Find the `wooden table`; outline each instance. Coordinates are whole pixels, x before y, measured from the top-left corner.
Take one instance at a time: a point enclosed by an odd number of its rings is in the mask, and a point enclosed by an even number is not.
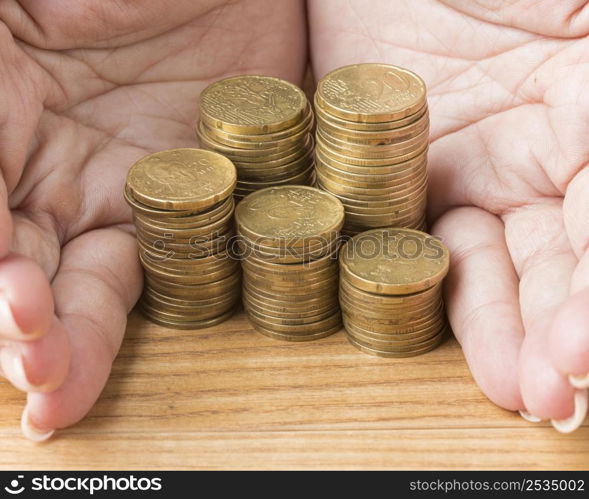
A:
[[[560,435],[546,424],[532,425],[488,402],[472,381],[457,342],[450,340],[434,352],[412,359],[389,360],[370,357],[349,346],[342,332],[315,342],[300,344],[277,342],[254,333],[242,314],[212,329],[191,332],[168,330],[152,325],[135,313],[131,315],[127,335],[109,382],[96,406],[82,423],[61,432],[50,442],[38,446],[21,438],[18,423],[24,396],[1,381],[0,396],[3,401],[0,411],[0,467],[4,469],[58,469],[77,468],[100,469],[299,469],[589,469],[589,425],[570,435]]]

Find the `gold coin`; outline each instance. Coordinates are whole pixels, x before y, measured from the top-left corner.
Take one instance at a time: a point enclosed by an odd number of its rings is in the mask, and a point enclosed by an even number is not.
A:
[[[345,151],[341,152],[333,148],[331,144],[326,142],[318,133],[315,138],[316,142],[316,148],[325,156],[333,159],[341,163],[345,163],[356,166],[371,167],[389,167],[394,165],[401,164],[425,154],[429,145],[427,140],[423,140],[419,146],[411,147],[406,153],[393,156],[386,156],[378,158],[362,157],[356,157],[349,154]]]
[[[154,276],[169,283],[184,284],[206,284],[221,280],[230,276],[238,271],[238,269],[232,266],[228,266],[212,272],[194,275],[189,273],[183,274],[185,275],[180,274],[161,272],[157,272],[152,268],[148,270]]]
[[[300,147],[296,147],[287,155],[280,155],[274,158],[262,157],[259,154],[249,158],[238,159],[234,160],[229,156],[228,156],[234,163],[237,168],[272,168],[289,164],[297,161],[301,161],[314,150],[314,140],[313,135],[309,134],[304,144]]]
[[[320,306],[304,307],[292,307],[287,304],[282,303],[276,304],[260,300],[251,294],[247,290],[243,290],[242,296],[244,300],[247,300],[249,304],[258,310],[266,313],[269,315],[277,315],[285,317],[304,317],[313,316],[321,314],[331,315],[339,310],[337,303],[333,301]]]
[[[306,137],[311,131],[312,121],[306,127],[282,138],[277,138],[271,141],[267,140],[251,140],[252,137],[264,138],[268,138],[268,135],[250,135],[248,139],[244,140],[245,136],[236,135],[228,136],[221,133],[217,133],[213,130],[207,127],[205,123],[201,121],[199,125],[199,129],[202,133],[206,134],[208,138],[226,146],[240,150],[245,149],[252,150],[277,151],[289,148],[296,144],[299,145],[305,142]]]
[[[417,342],[410,341],[406,342],[389,342],[374,340],[367,341],[363,337],[359,337],[353,334],[348,334],[353,337],[356,342],[364,347],[377,349],[382,351],[395,352],[407,352],[420,351],[429,347],[438,345],[444,335],[443,330],[432,336],[421,339]]]
[[[200,95],[199,107],[201,120],[205,122],[212,128],[218,128],[228,132],[242,134],[263,134],[281,131],[292,126],[301,120],[307,106],[307,100],[303,91],[294,85],[281,79],[265,76],[247,75],[226,78],[209,85]]]
[[[223,139],[231,141],[262,143],[261,142],[271,143],[292,137],[303,131],[310,132],[314,124],[314,114],[310,105],[307,104],[302,119],[291,127],[274,133],[258,134],[240,134],[228,132],[218,128],[212,129],[204,122],[207,135],[217,138],[221,142]]]
[[[200,283],[191,285],[187,284],[179,284],[170,282],[149,274],[145,276],[146,286],[156,291],[169,297],[179,298],[194,299],[194,300],[211,298],[222,295],[231,291],[240,289],[241,285],[241,274],[237,272],[223,279],[203,284]]]
[[[328,135],[318,128],[316,135],[317,139],[327,146],[330,151],[335,151],[348,157],[358,158],[362,160],[370,159],[379,160],[388,160],[393,159],[411,154],[416,155],[415,151],[421,152],[428,143],[429,133],[429,129],[425,130],[418,135],[408,140],[394,144],[375,146],[355,144],[345,140],[341,140],[332,135]]]
[[[395,333],[379,333],[360,328],[351,323],[345,316],[342,315],[345,329],[348,333],[361,340],[364,338],[366,343],[370,340],[377,341],[414,341],[418,342],[432,337],[448,327],[445,319],[437,329],[432,329],[424,331],[418,330],[413,332]]]
[[[260,163],[260,165],[254,168],[238,168],[238,173],[241,179],[245,180],[250,179],[256,181],[271,178],[286,178],[301,173],[314,164],[312,151],[309,151],[306,155],[292,162],[285,165],[274,167],[266,167],[264,163]]]
[[[380,146],[381,145],[388,145],[403,141],[414,137],[425,130],[429,129],[429,118],[427,114],[423,118],[412,122],[402,127],[390,130],[368,131],[349,130],[321,117],[318,119],[317,126],[323,133],[332,136],[341,140],[347,140],[352,144]]]
[[[276,312],[295,314],[317,313],[321,311],[331,310],[336,311],[340,309],[336,297],[322,297],[318,300],[310,300],[299,302],[285,301],[270,299],[265,297],[261,298],[252,291],[244,286],[242,290],[242,296],[247,298],[251,303],[255,303],[259,307],[267,309]]]
[[[238,189],[243,191],[247,189],[258,190],[265,188],[282,185],[299,184],[303,185],[313,179],[314,165],[312,162],[306,169],[293,175],[281,180],[267,181],[256,181],[252,182],[244,180],[238,181]]]
[[[418,342],[429,339],[438,334],[447,327],[447,323],[445,317],[425,328],[407,328],[404,332],[403,330],[382,332],[378,332],[370,328],[363,327],[355,323],[348,317],[344,314],[342,314],[344,325],[348,333],[358,339],[368,343],[375,341],[388,342],[407,342],[411,343]]]
[[[167,210],[203,210],[209,208],[230,195],[236,183],[237,177],[235,166],[226,158],[210,151],[187,148],[183,149],[173,149],[148,155],[137,162],[131,168],[127,177],[127,186],[133,198],[146,205]]]
[[[171,220],[176,218],[194,216],[197,212],[193,210],[164,210],[150,207],[137,201],[126,185],[124,191],[124,198],[133,210],[135,217],[139,214],[145,216],[160,219]]]
[[[387,307],[382,305],[368,303],[353,299],[340,289],[339,298],[340,305],[343,311],[353,319],[358,318],[358,321],[395,324],[406,323],[413,323],[424,320],[432,317],[443,312],[443,301],[439,297],[430,303],[419,304],[412,307],[402,306]]]
[[[344,156],[342,162],[325,154],[320,147],[315,150],[315,160],[338,170],[356,174],[371,175],[402,175],[411,173],[413,171],[418,171],[427,167],[427,149],[415,157],[403,162],[385,165],[376,165],[372,166],[369,161],[365,161],[361,166],[351,164],[346,161]]]
[[[335,177],[350,181],[379,183],[392,181],[397,182],[401,182],[406,179],[412,178],[421,174],[427,170],[427,164],[425,158],[409,167],[395,171],[391,171],[383,167],[381,168],[371,169],[358,166],[356,171],[350,171],[346,169],[340,169],[333,165],[323,161],[319,153],[315,160],[316,167]]]
[[[308,316],[299,316],[296,314],[291,314],[289,317],[279,314],[268,313],[265,309],[259,309],[254,305],[251,304],[246,298],[244,301],[244,308],[248,315],[261,320],[269,324],[277,325],[294,326],[307,325],[316,323],[331,317],[339,312],[337,309]]]
[[[218,316],[211,319],[195,320],[177,320],[167,319],[151,313],[151,311],[147,310],[141,306],[140,308],[144,316],[154,323],[168,328],[179,329],[198,329],[207,328],[222,323],[233,315],[236,311],[238,307],[236,307]]]
[[[134,214],[134,219],[140,223],[148,223],[162,229],[169,228],[183,229],[188,228],[199,228],[204,227],[219,220],[228,214],[233,212],[234,206],[234,201],[231,196],[219,203],[209,210],[196,215],[184,216],[178,217],[156,218],[151,216],[147,216],[136,212]]]
[[[388,351],[367,346],[359,342],[351,335],[347,334],[346,337],[351,344],[363,352],[375,356],[387,358],[406,358],[421,355],[429,352],[435,349],[443,342],[445,335],[443,334],[438,337],[438,341],[424,348],[416,350],[399,352],[397,351]]]
[[[242,286],[252,295],[262,301],[267,300],[274,300],[270,303],[282,304],[306,306],[322,306],[328,303],[337,303],[337,293],[328,294],[321,290],[308,293],[304,295],[287,294],[257,287],[245,279]]]
[[[351,131],[384,131],[397,129],[419,120],[428,114],[428,107],[425,101],[422,107],[414,113],[400,119],[391,121],[370,123],[364,122],[352,121],[340,118],[323,110],[323,109],[318,103],[318,93],[315,91],[314,100],[314,112],[317,118],[339,126]]]
[[[183,303],[171,302],[168,300],[162,299],[145,291],[142,296],[142,300],[149,306],[153,307],[157,310],[164,310],[167,312],[178,314],[188,317],[199,311],[207,310],[207,312],[216,307],[225,311],[224,307],[231,308],[240,298],[239,294],[232,296],[228,295],[222,299],[215,300],[207,304],[194,304],[190,302]]]
[[[301,283],[308,282],[313,283],[326,278],[335,276],[339,274],[339,269],[337,264],[318,271],[304,271],[296,273],[292,272],[273,272],[263,268],[253,266],[245,259],[242,263],[242,268],[255,276],[259,279],[271,279],[278,282],[293,282],[301,284]]]
[[[237,297],[241,296],[241,290],[240,286],[235,286],[217,291],[209,292],[209,294],[203,297],[201,296],[188,296],[177,297],[172,295],[166,290],[162,293],[148,284],[144,287],[144,294],[155,299],[155,300],[172,305],[181,306],[190,306],[199,307],[214,304],[225,300],[231,297]]]
[[[295,335],[279,333],[254,323],[252,323],[253,329],[263,335],[273,339],[285,341],[300,342],[317,340],[329,336],[337,332],[341,329],[341,325],[337,325],[331,328],[321,332],[312,334],[299,334]]]
[[[417,320],[404,322],[404,319],[397,319],[398,324],[393,324],[396,319],[388,319],[391,324],[386,323],[386,319],[378,321],[376,320],[362,319],[360,315],[352,316],[344,311],[345,318],[352,324],[369,332],[384,334],[394,334],[413,333],[419,331],[426,332],[439,327],[445,320],[441,312],[443,309],[439,307],[438,311],[430,313],[430,315],[419,322]]]
[[[287,240],[303,244],[307,238],[327,237],[340,230],[344,220],[344,209],[340,201],[332,195],[312,187],[300,186],[282,186],[268,188],[255,192],[239,203],[235,211],[235,217],[239,233],[243,234],[254,242],[261,237],[265,241],[271,241],[278,245]]]
[[[367,63],[341,67],[329,73],[318,82],[316,95],[318,107],[323,108],[327,113],[349,121],[376,123],[401,119],[416,113],[425,104],[426,94],[425,84],[421,78],[411,71],[387,64]]]
[[[307,139],[308,131],[299,132],[292,140],[289,138],[273,142],[242,142],[226,139],[221,141],[217,135],[201,121],[196,127],[197,136],[213,149],[217,151],[229,152],[238,157],[257,157],[265,155],[270,156],[278,154],[284,154],[304,145]]]
[[[388,228],[372,230],[359,234],[346,243],[340,252],[340,268],[344,271],[349,282],[359,288],[371,292],[385,294],[404,294],[413,293],[430,288],[442,280],[448,272],[449,264],[449,253],[445,245],[434,237],[418,231],[407,229]]]
[[[378,307],[392,308],[399,307],[413,307],[431,303],[434,300],[441,296],[441,282],[425,290],[410,294],[390,295],[378,294],[366,291],[355,287],[347,281],[345,270],[342,270],[340,277],[340,287],[343,294],[350,297],[352,302],[357,300]]]
[[[343,239],[339,234],[338,234],[336,243],[331,251],[331,252],[320,258],[304,262],[285,264],[269,261],[264,258],[259,258],[254,255],[250,254],[245,257],[242,254],[243,260],[249,261],[247,262],[258,267],[262,267],[270,271],[279,272],[307,272],[313,270],[319,270],[331,266],[333,263],[338,261],[338,256],[339,248]]]
[[[316,171],[319,182],[325,179],[330,182],[338,183],[344,188],[360,189],[364,190],[369,189],[377,192],[386,194],[392,191],[402,191],[422,182],[427,178],[427,172],[425,168],[421,170],[404,177],[390,178],[384,175],[380,176],[375,175],[363,176],[358,175],[354,178],[349,176],[349,174],[342,174],[329,167],[325,167],[321,164],[317,164]]]
[[[327,318],[320,320],[310,324],[299,324],[295,325],[281,324],[276,324],[264,319],[248,314],[248,320],[252,323],[278,333],[285,333],[291,335],[296,335],[298,334],[305,335],[317,333],[327,330],[342,324],[340,313],[338,312]]]
[[[152,316],[158,317],[164,320],[179,321],[198,321],[212,319],[227,312],[229,310],[235,307],[235,305],[238,301],[237,297],[230,303],[223,303],[198,309],[196,308],[189,312],[174,312],[166,308],[143,301],[141,303],[142,308]]]
[[[357,207],[369,209],[376,209],[391,210],[392,213],[398,210],[403,210],[417,206],[426,199],[424,196],[427,192],[427,185],[422,191],[415,193],[411,193],[411,195],[405,198],[372,196],[373,199],[366,200],[361,197],[352,197],[351,195],[333,194],[341,201],[345,208],[351,209]],[[316,183],[323,189],[325,187],[319,182]]]

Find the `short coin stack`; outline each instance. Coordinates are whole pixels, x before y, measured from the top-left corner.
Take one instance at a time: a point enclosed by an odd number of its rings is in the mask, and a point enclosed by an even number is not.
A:
[[[370,230],[355,236],[342,247],[340,257],[340,291],[339,296],[345,329],[350,342],[365,353],[385,357],[409,357],[428,352],[438,346],[443,339],[446,323],[441,292],[441,283],[449,269],[449,252],[438,239],[417,230],[391,228]]]
[[[336,195],[343,202],[346,212],[345,233],[354,234],[372,228],[396,226],[424,230],[426,201],[429,119],[424,82],[412,72],[385,64],[359,64],[335,69],[319,81],[315,97],[315,110],[317,123],[315,160],[316,164],[317,186]]]
[[[341,328],[341,316],[337,297],[338,279],[338,268],[337,255],[339,243],[339,234],[344,218],[343,206],[334,196],[314,188],[303,186],[281,186],[264,189],[251,194],[238,204],[235,215],[241,248],[243,275],[243,301],[250,321],[257,331],[272,338],[290,341],[305,341],[317,339],[333,334]]]
[[[128,173],[125,196],[133,211],[141,262],[145,272],[145,284],[141,307],[145,315],[154,322],[172,328],[189,329],[205,327],[222,322],[231,315],[240,299],[240,263],[230,255],[228,241],[234,234],[234,202],[231,195],[236,182],[236,169],[229,160],[213,152],[196,149],[173,149],[149,155],[135,163]]]
[[[202,148],[215,151],[231,159],[238,171],[238,181],[234,194],[237,200],[254,191],[270,186],[291,184],[312,185],[314,181],[312,128],[314,124],[313,112],[302,90],[290,83],[277,78],[263,76],[246,75],[227,78],[213,83],[202,92],[200,98],[200,121],[197,126],[197,134]]]

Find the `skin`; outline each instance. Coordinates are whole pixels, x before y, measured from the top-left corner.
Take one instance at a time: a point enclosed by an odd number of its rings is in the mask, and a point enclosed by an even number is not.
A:
[[[0,188],[0,306],[1,347],[0,365],[9,381],[27,393],[27,424],[42,431],[65,427],[82,419],[100,395],[123,337],[127,313],[136,301],[142,284],[128,208],[121,195],[127,170],[136,159],[154,150],[195,145],[193,127],[198,95],[209,82],[238,73],[262,73],[300,83],[305,69],[307,36],[304,5],[296,1],[251,0],[229,3],[219,1],[89,0],[0,0]],[[586,222],[589,205],[589,94],[585,91],[589,75],[589,10],[576,0],[518,1],[371,1],[369,10],[362,1],[319,0],[308,4],[310,50],[316,78],[341,65],[364,61],[386,61],[417,71],[428,84],[432,129],[430,156],[430,221],[452,251],[452,270],[446,282],[448,314],[476,381],[494,403],[511,410],[525,409],[542,418],[565,418],[573,412],[573,391],[566,376],[589,373],[589,226]],[[14,370],[15,358],[23,361],[26,380]]]

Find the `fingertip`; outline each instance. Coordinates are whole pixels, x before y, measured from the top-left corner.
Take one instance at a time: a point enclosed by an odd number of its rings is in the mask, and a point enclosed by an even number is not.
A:
[[[560,372],[566,375],[586,376],[589,372],[589,288],[570,296],[560,308],[556,315],[550,331],[549,340],[550,359],[555,368]]]
[[[552,366],[545,357],[531,353],[523,349],[520,364],[520,385],[523,402],[527,410],[536,417],[544,420],[553,419],[557,420],[569,418],[574,413],[574,389],[565,377]]]
[[[21,418],[21,430],[24,436],[29,440],[38,443],[44,442],[49,439],[54,435],[55,431],[54,429],[42,428],[36,424],[36,422],[31,418],[29,405],[28,402],[23,411]]]
[[[48,278],[37,264],[28,258],[18,255],[11,255],[0,261],[0,335],[14,340],[32,340],[46,333],[50,327],[53,317],[54,307],[53,296]]]

